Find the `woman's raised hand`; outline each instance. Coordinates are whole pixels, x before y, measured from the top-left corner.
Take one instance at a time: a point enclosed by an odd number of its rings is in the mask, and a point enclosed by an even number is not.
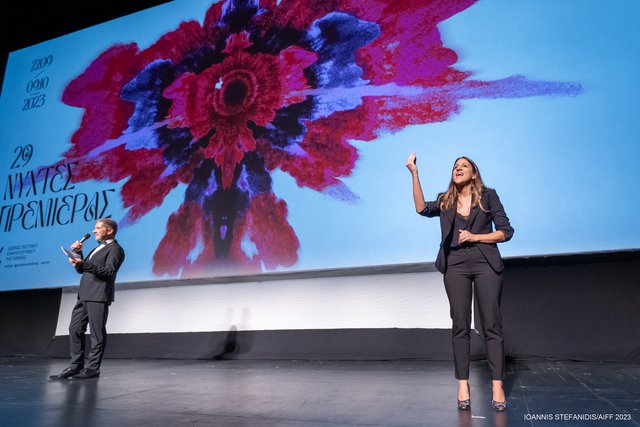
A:
[[[412,172],[417,172],[416,153],[411,153],[407,159],[406,163],[406,167]]]

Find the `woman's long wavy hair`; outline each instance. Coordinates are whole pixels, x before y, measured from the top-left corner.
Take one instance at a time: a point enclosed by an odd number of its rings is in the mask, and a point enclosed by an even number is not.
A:
[[[455,165],[460,159],[464,159],[468,161],[472,168],[472,171],[475,176],[472,180],[471,185],[471,207],[480,206],[480,209],[486,212],[486,210],[482,205],[481,201],[482,193],[486,188],[482,180],[480,172],[476,164],[469,158],[465,156],[461,156],[455,160],[452,170],[452,176],[447,191],[440,194],[437,200],[439,207],[442,211],[445,211],[456,207],[459,193],[453,179],[453,170],[455,170]]]

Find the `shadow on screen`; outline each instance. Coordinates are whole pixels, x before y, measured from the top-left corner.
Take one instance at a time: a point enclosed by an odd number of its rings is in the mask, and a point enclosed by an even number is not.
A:
[[[239,355],[246,353],[250,350],[253,338],[249,327],[250,311],[247,307],[242,310],[240,322],[236,323],[232,323],[234,315],[233,309],[230,308],[226,310],[224,324],[230,325],[227,331],[213,334],[210,343],[210,348],[213,348],[212,355],[212,359],[217,360],[230,360],[238,358]]]

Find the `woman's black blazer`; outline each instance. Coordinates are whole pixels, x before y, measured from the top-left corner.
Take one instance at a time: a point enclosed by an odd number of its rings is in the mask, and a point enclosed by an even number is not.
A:
[[[485,234],[494,231],[493,224],[496,231],[503,231],[506,241],[510,240],[514,232],[500,200],[495,190],[491,189],[485,189],[482,194],[481,203],[485,210],[484,212],[478,205],[472,209],[469,216],[469,231],[474,234]],[[426,202],[426,208],[418,214],[428,217],[440,216],[440,221],[442,238],[435,266],[443,275],[446,271],[448,251],[454,234],[453,228],[456,211],[455,207],[446,211],[441,211],[436,201]],[[497,272],[501,272],[505,267],[496,243],[475,243],[479,248],[491,267]]]

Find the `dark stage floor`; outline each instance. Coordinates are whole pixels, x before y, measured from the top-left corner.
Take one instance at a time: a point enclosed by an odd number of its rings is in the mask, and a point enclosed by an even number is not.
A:
[[[456,387],[452,374],[452,363],[447,361],[381,361],[377,362],[299,361],[108,360],[104,360],[100,379],[86,380],[49,381],[47,376],[59,373],[68,362],[61,359],[24,358],[2,358],[0,362],[0,425],[13,427],[66,426],[96,426],[113,427],[142,426],[436,426],[640,426],[640,364],[597,363],[539,360],[510,360],[505,383],[509,405],[507,413],[495,414],[490,407],[490,384],[484,361],[473,362],[471,377],[472,411],[458,412],[455,401]]]

